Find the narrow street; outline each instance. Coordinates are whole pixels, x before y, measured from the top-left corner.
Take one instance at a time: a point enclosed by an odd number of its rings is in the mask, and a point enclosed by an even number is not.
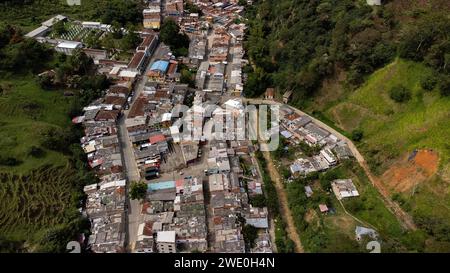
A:
[[[139,200],[131,200],[128,196],[128,192],[131,182],[140,180],[141,179],[135,158],[132,144],[130,141],[127,129],[125,125],[125,121],[129,114],[129,110],[125,110],[124,113],[118,121],[118,135],[121,147],[121,152],[122,154],[124,171],[126,175],[127,185],[127,216],[126,231],[127,237],[126,242],[128,251],[132,252],[134,248],[137,237],[137,232],[140,221],[141,214],[140,213],[142,206]],[[141,78],[134,91],[135,93],[130,104],[130,110],[144,88],[147,79],[146,75],[150,68],[150,66],[155,60],[159,58],[167,52],[167,48],[164,44],[159,44],[148,64]]]

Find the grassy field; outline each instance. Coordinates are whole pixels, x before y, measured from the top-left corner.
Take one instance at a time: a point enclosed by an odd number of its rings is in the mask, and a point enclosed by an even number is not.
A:
[[[41,144],[44,138],[42,134],[50,128],[67,128],[70,124],[70,119],[67,113],[70,101],[59,91],[43,91],[35,82],[33,76],[25,76],[16,78],[0,79],[0,86],[2,91],[0,95],[0,148],[2,157],[9,157],[17,159],[19,163],[14,166],[0,165],[0,238],[4,240],[25,243],[26,247],[32,249],[35,244],[41,246],[41,240],[47,229],[52,229],[67,224],[77,212],[76,206],[79,195],[77,172],[69,163],[69,157],[59,152],[44,148]],[[39,155],[29,155],[32,145],[43,150]],[[2,247],[1,251],[11,251]]]
[[[23,162],[23,163],[17,166],[10,167],[0,166],[0,171],[12,171],[16,173],[26,173],[31,170],[41,166],[47,165],[64,166],[67,162],[65,156],[60,153],[40,147],[44,150],[43,156],[35,157],[29,155],[30,148],[33,146],[39,147],[42,141],[42,134],[52,127],[66,127],[71,123],[67,111],[71,100],[57,91],[43,91],[37,84],[32,76],[16,79],[0,80],[0,85],[3,91],[0,97],[0,123],[1,127],[0,136],[0,148],[4,157],[13,157]]]

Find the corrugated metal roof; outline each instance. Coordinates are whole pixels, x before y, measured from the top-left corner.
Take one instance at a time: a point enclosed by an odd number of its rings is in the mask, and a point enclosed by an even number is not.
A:
[[[169,63],[168,61],[164,61],[161,60],[154,62],[151,67],[151,70],[155,70],[160,71],[164,73],[166,72],[168,67]]]
[[[152,191],[159,190],[174,188],[175,188],[175,181],[162,181],[164,182],[149,183],[148,186],[148,190]]]

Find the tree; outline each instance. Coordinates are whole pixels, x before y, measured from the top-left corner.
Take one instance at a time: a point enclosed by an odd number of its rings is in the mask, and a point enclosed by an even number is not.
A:
[[[93,67],[93,60],[88,56],[80,49],[76,49],[71,56],[69,56],[66,62],[67,65],[70,70],[70,74],[77,74],[84,75],[88,74]]]
[[[188,0],[189,1],[185,1],[184,9],[189,11],[191,13],[198,13],[200,17],[202,15],[203,15],[202,11],[199,7],[195,5],[190,1]]]
[[[363,131],[360,129],[356,129],[351,132],[351,139],[358,142],[363,138]]]
[[[101,19],[102,23],[110,24],[115,21],[121,25],[119,26],[124,26],[128,23],[132,23],[135,24],[142,21],[142,10],[140,6],[140,1],[120,0],[110,0],[106,2],[106,5],[101,5],[98,12],[102,12]]]
[[[147,184],[144,182],[132,182],[130,189],[130,198],[134,200],[141,200],[145,199],[147,191]]]
[[[450,76],[444,75],[446,76],[442,76],[439,82],[440,95],[441,94],[443,96],[450,96]]]
[[[434,89],[437,83],[437,78],[433,75],[429,75],[421,79],[420,83],[422,88],[427,91],[430,91]]]
[[[264,195],[262,194],[258,194],[252,197],[251,196],[250,202],[252,205],[252,206],[261,208],[266,206],[266,199]]]
[[[195,81],[193,73],[188,69],[187,68],[183,68],[181,69],[181,73],[180,82],[183,83],[188,84],[188,86],[192,88],[195,87]]]
[[[239,0],[238,3],[239,5],[243,6],[247,6],[247,0]]]
[[[42,89],[46,90],[50,89],[53,85],[53,77],[48,74],[41,75],[43,76],[38,77],[38,82]]]
[[[100,49],[101,47],[101,42],[96,32],[95,31],[91,31],[87,36],[85,39],[85,42],[89,48]]]
[[[127,51],[133,49],[134,49],[138,46],[141,41],[141,39],[137,33],[132,29],[130,29],[127,34],[123,37],[120,44],[122,50]]]
[[[169,46],[173,52],[177,55],[183,56],[187,55],[188,51],[189,43],[189,37],[184,33],[180,33],[180,29],[176,22],[170,18],[166,18],[163,23],[160,30],[159,36],[162,42]]]
[[[115,48],[114,40],[113,38],[113,34],[111,33],[107,33],[109,34],[106,34],[104,38],[103,38],[101,42],[102,42],[103,47],[106,48],[107,51],[111,53]]]
[[[61,35],[67,32],[67,30],[66,29],[63,21],[58,21],[57,23],[53,25],[53,29],[54,31],[57,35]]]
[[[42,157],[45,153],[45,151],[39,147],[33,146],[31,146],[28,152],[29,155],[36,158]]]
[[[251,248],[253,248],[255,244],[255,240],[256,240],[258,236],[257,232],[258,232],[257,228],[252,225],[250,225],[246,224],[243,228],[242,230],[246,247],[250,249]]]
[[[405,102],[411,99],[411,91],[403,86],[399,85],[391,88],[391,89],[389,92],[390,98],[399,103]]]

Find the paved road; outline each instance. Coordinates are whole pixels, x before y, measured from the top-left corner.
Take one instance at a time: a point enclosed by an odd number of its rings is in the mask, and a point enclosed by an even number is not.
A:
[[[377,189],[379,191],[386,206],[397,218],[403,227],[412,230],[416,230],[417,228],[411,216],[407,213],[396,203],[390,198],[388,191],[379,179],[372,174],[368,165],[364,158],[358,150],[352,141],[342,134],[326,124],[319,120],[305,113],[298,109],[291,106],[287,106],[291,109],[297,113],[297,114],[309,116],[316,124],[323,128],[327,130],[339,138],[347,142],[348,145],[360,166],[362,167],[370,181]],[[271,104],[282,105],[281,103],[268,100],[243,98],[243,101],[254,104]]]
[[[131,182],[140,180],[141,179],[136,161],[135,160],[133,147],[128,134],[125,124],[125,120],[129,114],[129,110],[125,110],[124,113],[118,122],[118,135],[121,146],[121,151],[124,165],[124,169],[127,181],[127,197],[128,195],[128,189]],[[134,250],[134,246],[137,239],[137,234],[138,226],[141,221],[141,215],[140,213],[142,205],[139,201],[128,199],[127,206],[127,237],[126,241],[128,250],[132,252]],[[138,83],[135,88],[135,92],[130,105],[130,109],[144,88],[147,78],[146,74],[149,70],[152,63],[163,55],[167,53],[168,49],[164,44],[160,44],[155,51]]]
[[[125,117],[122,117],[119,121],[119,137],[121,145],[122,155],[124,163],[124,167],[127,180],[128,188],[129,188],[131,182],[140,180],[139,172],[134,156],[133,148],[131,143],[129,140],[128,132],[124,123],[125,121]],[[137,237],[137,232],[139,221],[141,206],[140,201],[128,199],[127,206],[128,210],[127,211],[127,240],[128,244],[127,249],[132,251]]]

